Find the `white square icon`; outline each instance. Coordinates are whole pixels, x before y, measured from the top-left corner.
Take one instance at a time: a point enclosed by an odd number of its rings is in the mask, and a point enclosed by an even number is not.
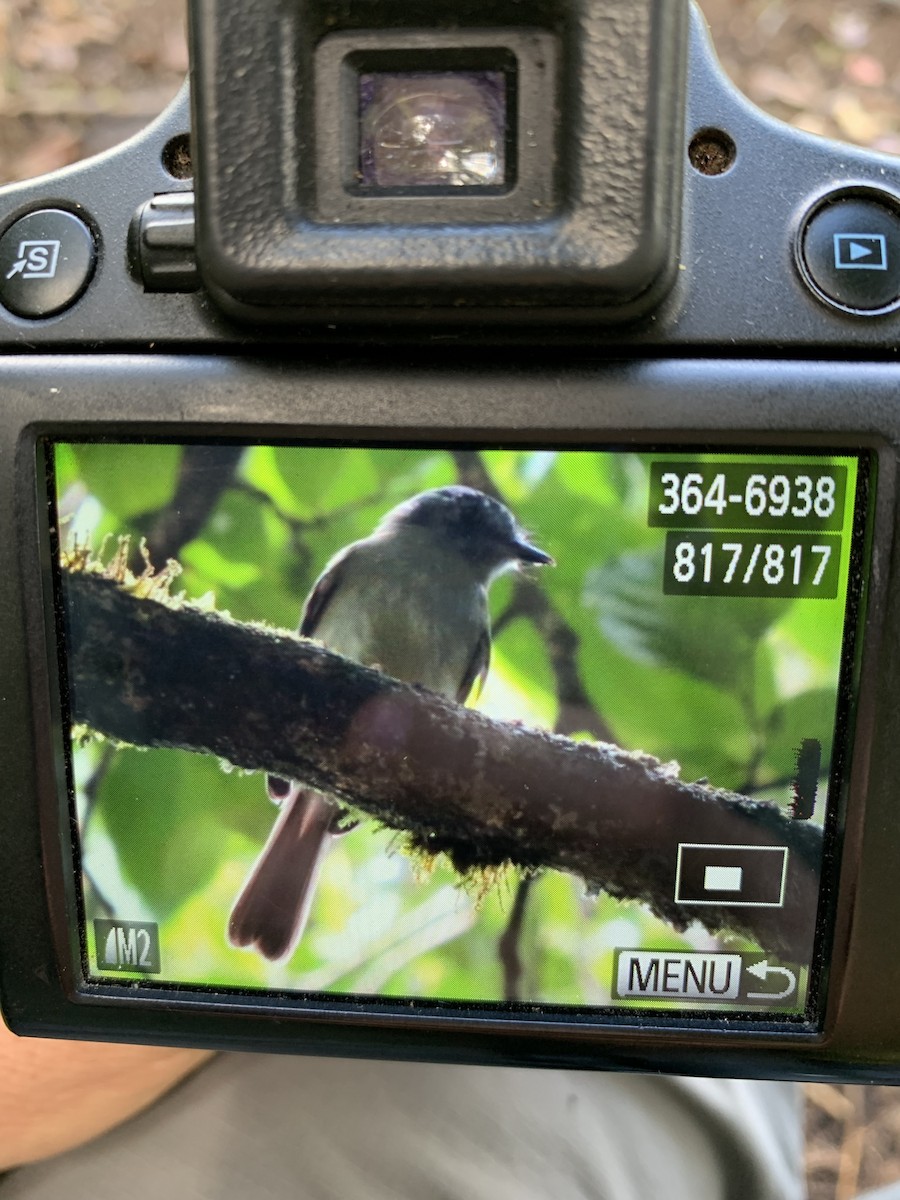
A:
[[[740,892],[743,885],[743,869],[739,866],[723,866],[709,865],[705,867],[704,880],[704,889],[715,891]]]
[[[785,900],[789,853],[788,847],[726,844],[679,843],[677,854],[675,888],[675,901],[679,904],[697,906],[756,907],[782,908]]]

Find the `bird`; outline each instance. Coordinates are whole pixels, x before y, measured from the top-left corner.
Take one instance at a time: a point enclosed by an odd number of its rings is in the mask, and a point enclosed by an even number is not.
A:
[[[369,536],[345,546],[332,557],[316,581],[303,606],[298,633],[332,650],[402,681],[424,687],[462,704],[485,682],[492,647],[487,589],[499,575],[509,570],[554,564],[550,555],[537,548],[504,503],[473,487],[453,485],[420,492],[388,511]],[[270,834],[232,909],[227,934],[233,946],[253,950],[272,962],[288,960],[302,937],[322,863],[332,839],[346,831],[346,815],[336,801],[297,782],[268,776],[267,795],[280,810]]]

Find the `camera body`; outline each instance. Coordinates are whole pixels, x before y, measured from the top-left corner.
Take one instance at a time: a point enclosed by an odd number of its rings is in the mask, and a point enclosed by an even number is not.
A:
[[[900,1059],[900,955],[894,949],[898,705],[897,469],[900,306],[900,168],[895,161],[799,134],[756,112],[719,73],[699,12],[673,0],[534,0],[493,6],[488,22],[474,5],[255,4],[200,0],[192,7],[192,84],[146,132],[111,154],[0,192],[0,364],[4,570],[0,583],[4,874],[0,889],[0,998],[16,1033],[323,1053],[779,1077],[895,1080]],[[377,655],[347,669],[316,644],[260,634],[253,622],[289,627],[342,548],[395,534],[401,505],[438,489],[464,486],[503,504],[557,565],[487,581],[494,635],[483,715],[464,712],[414,667],[396,684]],[[228,907],[274,816],[260,777],[268,771],[334,797],[340,817],[305,928],[278,958],[228,945]],[[433,530],[393,606],[437,575]],[[173,599],[167,558],[184,566],[187,600]],[[207,585],[229,620],[194,605]],[[446,588],[460,587],[457,565],[443,556]],[[315,589],[303,623],[315,639]]]

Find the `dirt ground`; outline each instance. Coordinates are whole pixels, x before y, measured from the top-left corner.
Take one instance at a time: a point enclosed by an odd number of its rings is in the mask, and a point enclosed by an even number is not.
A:
[[[0,182],[26,178],[112,146],[143,126],[174,95],[186,71],[183,0],[0,0]],[[701,0],[723,63],[734,80],[755,102],[799,128],[900,154],[900,0],[857,0],[856,4],[824,0]],[[808,1086],[808,1174],[811,1200],[850,1200],[861,1189],[900,1180],[900,1093],[885,1087]]]
[[[184,0],[7,0],[0,0],[0,181],[27,178],[111,147],[142,128],[172,98],[183,80],[187,67]]]
[[[26,178],[111,146],[142,127],[174,95],[186,71],[183,0],[0,0],[0,181]],[[701,0],[723,63],[740,87],[767,110],[803,129],[900,154],[900,3],[896,0],[859,0],[855,3],[837,3],[833,0]]]

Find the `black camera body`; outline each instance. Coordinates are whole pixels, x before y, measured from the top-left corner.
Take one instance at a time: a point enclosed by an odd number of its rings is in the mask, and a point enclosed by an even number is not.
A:
[[[900,594],[896,556],[900,309],[900,167],[895,160],[802,135],[758,113],[720,74],[699,11],[674,0],[498,0],[488,14],[469,4],[197,0],[191,11],[191,87],[138,139],[82,165],[0,191],[0,437],[2,473],[0,804],[0,996],[7,1025],[20,1034],[440,1060],[798,1078],[897,1079],[900,1056],[900,893],[895,882]],[[235,918],[291,813],[299,786],[334,808],[292,932],[273,949]],[[525,570],[468,581],[483,543],[421,516],[436,492],[458,518],[462,487],[511,513]],[[403,647],[444,637],[475,594],[489,601],[494,631],[454,695]],[[418,550],[352,595],[337,563],[416,537]],[[477,674],[488,679],[480,713],[460,709]],[[185,598],[174,594],[172,558],[184,568]],[[259,629],[294,625],[313,642]],[[391,635],[359,633],[391,615]],[[218,616],[196,602],[213,590]]]

